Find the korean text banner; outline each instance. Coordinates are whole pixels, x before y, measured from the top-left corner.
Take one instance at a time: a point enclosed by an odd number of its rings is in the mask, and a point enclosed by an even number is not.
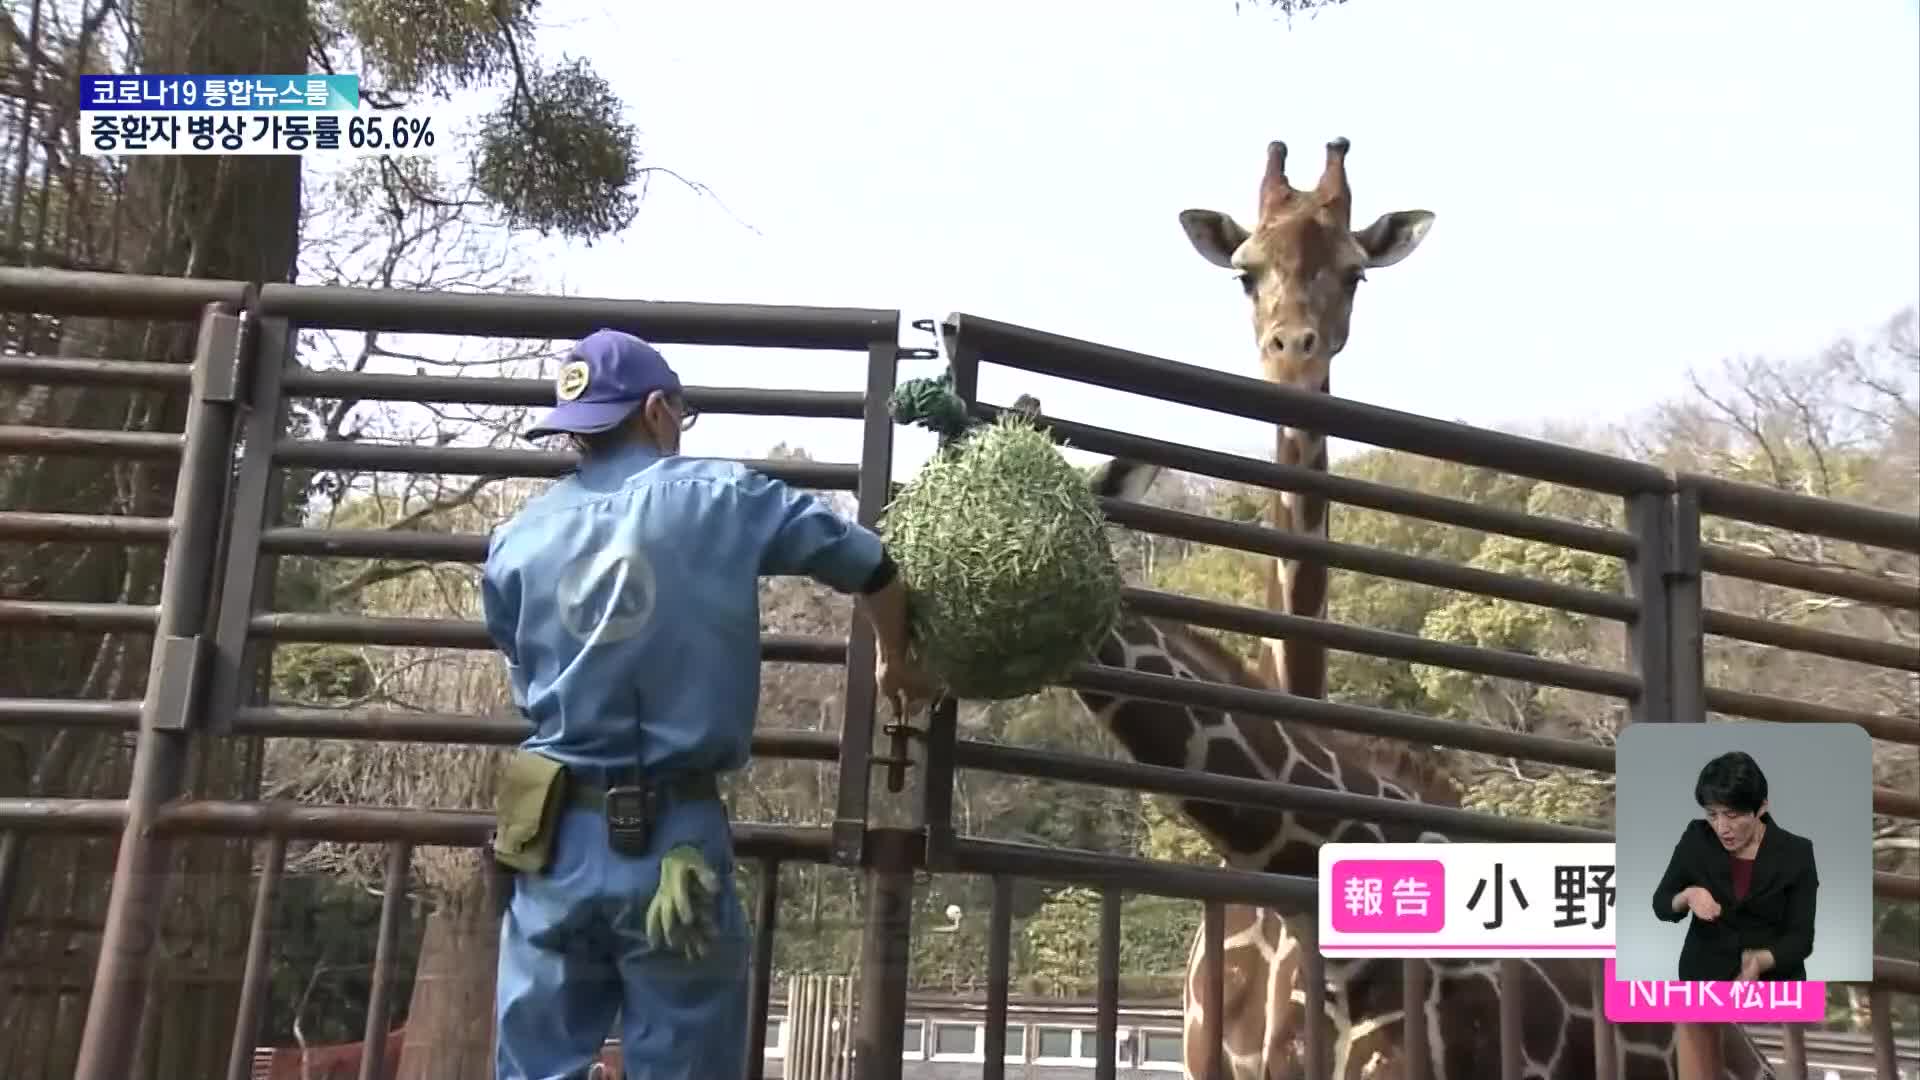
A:
[[[81,75],[81,107],[83,111],[143,112],[166,111],[280,111],[303,112],[353,111],[359,107],[359,77],[355,75],[245,75],[127,74],[123,75]]]

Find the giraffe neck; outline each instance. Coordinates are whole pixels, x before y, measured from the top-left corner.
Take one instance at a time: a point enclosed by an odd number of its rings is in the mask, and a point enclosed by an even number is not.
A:
[[[1320,699],[1326,695],[1327,659],[1325,647],[1309,642],[1266,639],[1260,668],[1271,684],[1295,696]],[[1296,559],[1275,559],[1267,584],[1267,604],[1270,609],[1308,618],[1326,617],[1329,573],[1326,564]],[[1328,535],[1328,506],[1325,497],[1316,493],[1280,492],[1268,502],[1268,523],[1277,530],[1309,539],[1325,539]],[[1278,434],[1277,459],[1281,464],[1299,466],[1324,474],[1329,469],[1327,442],[1321,433],[1282,427]]]
[[[1263,716],[1241,717],[1221,710],[1080,691],[1080,699],[1135,759],[1144,763],[1332,791],[1407,800],[1453,802],[1449,792],[1423,791],[1414,781],[1395,778],[1354,741]],[[1236,868],[1307,876],[1317,873],[1318,848],[1325,842],[1414,842],[1445,839],[1417,827],[1314,812],[1248,808],[1185,798],[1178,803],[1183,816]],[[1109,634],[1098,654],[1101,664],[1147,674],[1264,688],[1243,663],[1210,637],[1178,625],[1127,617]]]

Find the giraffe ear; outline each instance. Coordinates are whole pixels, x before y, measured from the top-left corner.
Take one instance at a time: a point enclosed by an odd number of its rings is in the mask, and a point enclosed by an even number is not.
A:
[[[1142,501],[1162,471],[1160,466],[1118,458],[1113,458],[1095,468],[1089,478],[1089,486],[1095,496]]]
[[[1376,268],[1390,266],[1404,259],[1417,248],[1429,230],[1435,218],[1432,212],[1421,210],[1410,210],[1383,214],[1365,229],[1353,233],[1354,238],[1366,252],[1368,268]]]
[[[1179,221],[1193,246],[1207,261],[1224,268],[1233,268],[1232,255],[1248,237],[1248,231],[1227,214],[1216,211],[1200,209],[1189,209],[1179,212]]]

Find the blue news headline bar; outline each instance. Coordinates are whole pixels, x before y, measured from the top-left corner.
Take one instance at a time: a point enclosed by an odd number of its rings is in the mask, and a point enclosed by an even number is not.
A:
[[[81,75],[81,108],[86,111],[141,112],[168,111],[283,111],[298,112],[358,110],[359,102],[359,77],[355,75],[203,75],[129,74],[125,75]]]

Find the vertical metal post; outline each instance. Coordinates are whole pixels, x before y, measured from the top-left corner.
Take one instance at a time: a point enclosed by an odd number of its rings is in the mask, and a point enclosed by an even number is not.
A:
[[[992,877],[992,899],[990,911],[988,993],[983,1080],[1004,1080],[1005,1072],[1007,1015],[1012,923],[1012,879],[1003,874]]]
[[[766,1033],[771,989],[774,937],[778,916],[779,881],[781,865],[778,859],[760,859],[759,864],[759,887],[756,903],[755,935],[750,980],[750,1025],[746,1071],[747,1080],[762,1080],[765,1063]],[[789,1023],[789,1031],[796,1025]],[[789,1001],[790,1016],[793,1007]]]
[[[402,839],[388,844],[379,929],[363,1038],[359,1080],[386,1080],[388,1075],[385,1060],[386,1036],[390,1025],[392,987],[402,908],[408,884],[412,844]]]
[[[169,839],[154,828],[157,811],[179,792],[191,719],[200,711],[204,688],[207,618],[212,606],[214,562],[230,469],[237,404],[234,384],[244,368],[251,341],[245,321],[223,304],[206,307],[194,356],[188,409],[146,694],[143,703],[123,828],[75,1075],[76,1080],[122,1080],[131,1074],[135,1040],[128,1038],[149,984],[152,950],[159,935],[171,854]]]
[[[1205,1049],[1206,1073],[1200,1080],[1226,1080],[1226,1041],[1223,1015],[1225,956],[1224,942],[1226,904],[1217,900],[1204,901],[1203,914],[1204,955],[1214,958],[1201,987],[1201,1012],[1206,1021],[1201,1029],[1212,1044]],[[1307,1027],[1316,1028],[1313,1018],[1323,1014],[1309,1011]]]
[[[1781,1027],[1783,1042],[1784,1075],[1782,1080],[1807,1080],[1807,1067],[1804,1025],[1796,1023],[1783,1023]]]
[[[1525,973],[1521,961],[1513,959],[1499,960],[1499,983],[1503,991],[1500,996],[1499,1021],[1501,1052],[1501,1080],[1524,1080],[1524,1047],[1522,1033],[1524,1018],[1524,997],[1514,989],[1521,985]]]
[[[1426,1005],[1430,972],[1425,958],[1411,957],[1403,961],[1403,1043],[1407,1047],[1405,1080],[1427,1080],[1431,1073],[1428,1047]]]
[[[1594,961],[1589,985],[1592,996],[1592,1018],[1595,1055],[1595,1076],[1601,1080],[1614,1080],[1619,1076],[1617,1035],[1612,1024],[1606,1017],[1604,1009],[1605,975],[1604,961]]]
[[[1326,1016],[1325,999],[1327,980],[1325,959],[1317,947],[1317,915],[1289,920],[1289,926],[1297,940],[1305,958],[1306,984],[1304,1016],[1306,1075],[1310,1077],[1325,1077],[1330,1075],[1331,1059],[1327,1042],[1327,1026],[1321,1019]]]
[[[1101,895],[1101,917],[1097,971],[1096,1008],[1096,1051],[1095,1080],[1115,1080],[1117,1064],[1117,1027],[1119,984],[1119,955],[1123,893],[1116,887],[1104,890]]]
[[[1670,546],[1666,562],[1670,666],[1672,720],[1679,722],[1705,722],[1706,716],[1704,697],[1703,567],[1699,496],[1693,488],[1683,488],[1671,498]]]
[[[249,631],[253,615],[264,606],[271,607],[274,561],[260,552],[263,530],[279,512],[283,478],[273,463],[275,445],[287,429],[287,404],[283,392],[283,377],[293,346],[293,330],[284,318],[263,318],[256,331],[259,354],[247,383],[249,406],[242,454],[236,474],[219,609],[215,625],[207,705],[206,730],[221,735],[230,734],[237,709],[248,701],[260,655],[271,655],[272,642],[250,642]]]
[[[859,1045],[856,1070],[857,1080],[897,1080],[901,1075],[914,894],[914,871],[919,854],[915,849],[921,838],[912,830],[876,829],[866,832],[871,867],[866,876],[867,897],[864,932]]]
[[[924,768],[921,780],[921,825],[927,837],[927,865],[930,870],[946,869],[955,834],[952,822],[958,701],[943,697],[931,707],[924,743]],[[977,397],[979,357],[977,348],[961,344],[950,323],[935,324],[930,330],[944,339],[956,395],[972,407]],[[904,754],[904,746],[896,743],[895,755]]]
[[[1892,991],[1883,985],[1869,987],[1869,1016],[1876,1077],[1899,1077],[1892,1023]]]
[[[1627,522],[1637,542],[1637,554],[1628,564],[1628,589],[1638,604],[1638,614],[1629,632],[1629,659],[1644,683],[1642,691],[1629,710],[1629,722],[1667,722],[1674,719],[1670,615],[1667,588],[1670,569],[1667,562],[1673,550],[1672,503],[1664,493],[1643,492],[1627,497]]]
[[[268,839],[265,862],[258,884],[251,924],[240,1000],[231,1041],[227,1080],[249,1080],[254,1049],[257,1044],[260,1021],[270,966],[270,926],[276,890],[285,866],[286,838],[284,834],[274,833]]]
[[[866,845],[876,696],[874,677],[875,645],[872,632],[863,619],[855,618],[850,632],[844,718],[839,758],[838,795],[832,837],[834,862],[846,867],[861,866]],[[898,321],[897,313],[884,336],[877,336],[869,345],[863,417],[863,433],[858,490],[858,522],[875,527],[890,496],[893,428],[889,405],[897,374]]]

